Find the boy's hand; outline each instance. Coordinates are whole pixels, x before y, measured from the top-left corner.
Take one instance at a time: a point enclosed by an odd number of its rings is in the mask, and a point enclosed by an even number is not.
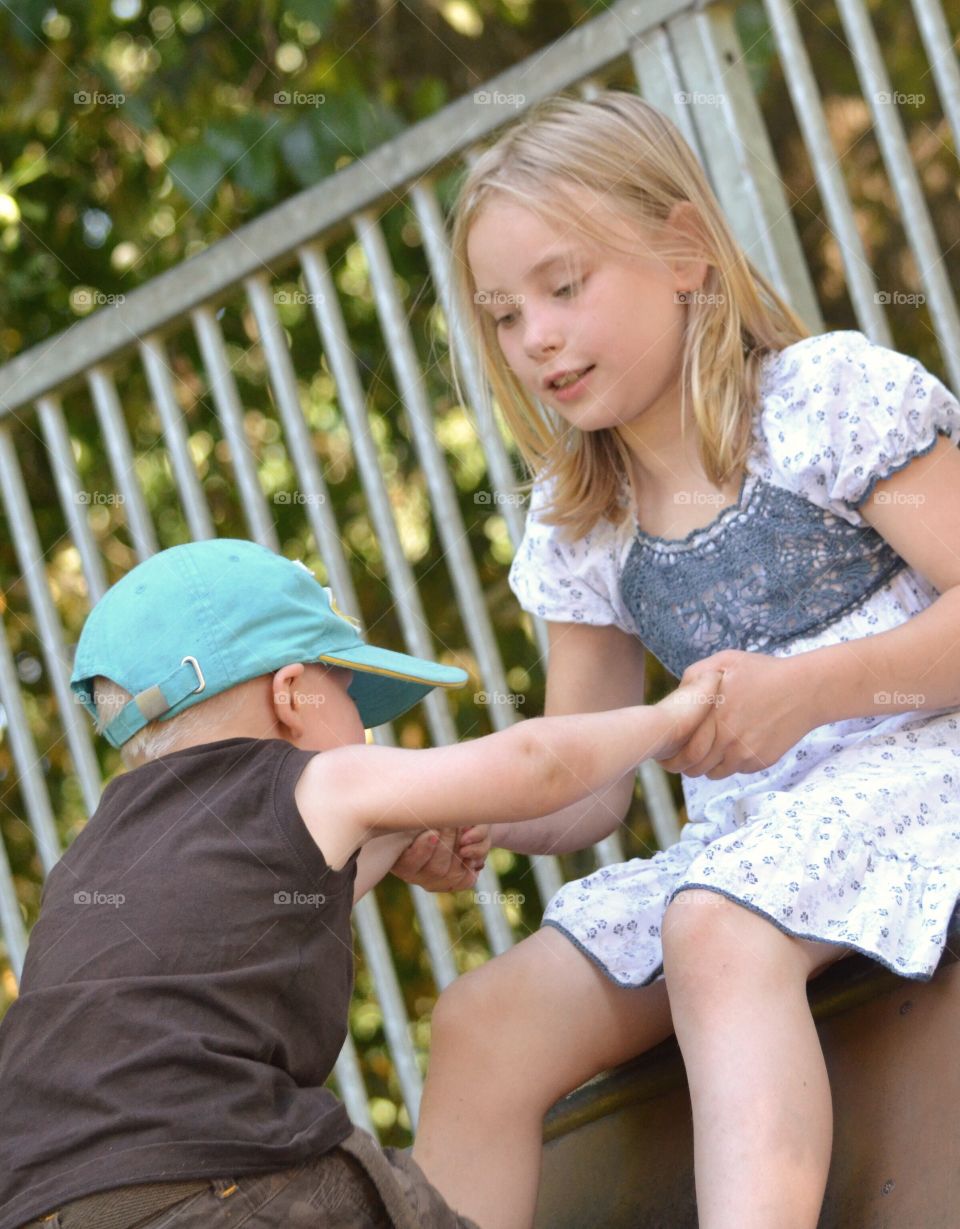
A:
[[[800,658],[778,658],[762,653],[724,650],[690,666],[681,680],[681,686],[706,686],[708,678],[720,670],[722,674],[721,694],[714,714],[715,732],[708,745],[700,730],[669,758],[657,756],[668,770],[718,780],[736,773],[753,773],[774,763],[818,723],[805,705],[809,686],[805,691]]]
[[[409,845],[391,868],[392,872],[406,882],[415,883],[429,891],[456,891],[474,886],[490,847],[489,827],[483,825],[461,830],[449,829],[437,833],[429,831],[422,833]]]
[[[696,753],[697,761],[709,754],[717,735],[717,723],[714,705],[723,699],[720,695],[722,671],[718,669],[704,669],[688,678],[690,671],[686,672],[679,687],[655,705],[655,709],[669,718],[669,724],[655,756],[671,771],[680,771],[671,767],[676,760]]]

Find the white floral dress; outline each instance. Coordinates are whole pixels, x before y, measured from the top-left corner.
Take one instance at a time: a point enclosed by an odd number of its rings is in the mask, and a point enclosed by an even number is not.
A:
[[[510,584],[524,608],[548,620],[617,626],[638,636],[677,677],[693,662],[727,647],[785,657],[894,628],[930,605],[938,591],[905,563],[857,512],[875,485],[933,447],[940,434],[960,442],[960,404],[919,362],[873,343],[857,331],[839,331],[802,340],[765,359],[750,458],[739,501],[677,542],[644,534],[629,516],[619,527],[605,520],[573,545],[537,518],[547,491],[535,486],[523,542],[511,567]],[[858,949],[904,977],[927,981],[937,966],[960,893],[960,710],[937,710],[843,720],[815,728],[769,768],[724,779],[682,778],[689,819],[675,845],[652,856],[605,868],[564,886],[549,903],[543,922],[560,930],[619,984],[638,987],[662,976],[661,917],[672,898],[685,888],[709,888],[764,916],[786,933]],[[947,647],[930,645],[931,661]]]

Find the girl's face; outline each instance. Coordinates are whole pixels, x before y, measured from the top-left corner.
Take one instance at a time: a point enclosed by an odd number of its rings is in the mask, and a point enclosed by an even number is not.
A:
[[[477,302],[496,320],[496,333],[504,360],[526,391],[582,431],[637,426],[641,417],[679,414],[679,385],[686,308],[677,295],[701,283],[706,265],[664,260],[644,241],[642,230],[610,212],[597,195],[581,190],[576,194],[613,239],[638,255],[626,255],[597,246],[590,238],[572,230],[563,231],[505,197],[495,196],[483,206],[468,235],[468,258],[477,288]],[[564,391],[550,383],[560,372],[581,372],[589,368],[588,374]],[[570,254],[572,271],[561,257]]]

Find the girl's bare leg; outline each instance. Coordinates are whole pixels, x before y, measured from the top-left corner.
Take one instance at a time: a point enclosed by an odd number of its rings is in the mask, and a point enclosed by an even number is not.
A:
[[[666,912],[662,928],[665,971],[676,1035],[684,1058],[693,1107],[696,1182],[700,1229],[816,1229],[826,1184],[832,1141],[832,1104],[824,1060],[806,995],[806,983],[811,974],[850,951],[838,945],[803,941],[785,934],[764,918],[715,893],[690,889],[679,894]]]
[[[535,1209],[541,1162],[543,1115],[557,1099],[599,1073],[655,1045],[673,1032],[664,980],[640,989],[617,986],[560,932],[548,926],[478,969],[463,976],[444,991],[433,1014],[430,1063],[414,1150],[415,1159],[454,1208],[477,1222],[481,1229],[530,1229]]]

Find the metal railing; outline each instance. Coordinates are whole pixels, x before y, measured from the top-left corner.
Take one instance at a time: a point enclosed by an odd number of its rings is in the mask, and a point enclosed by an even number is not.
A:
[[[342,415],[406,648],[420,657],[435,655],[434,639],[391,502],[367,406],[368,397],[330,264],[331,246],[350,236],[365,258],[375,311],[403,404],[469,646],[484,690],[499,695],[510,690],[457,498],[449,456],[437,438],[420,355],[406,315],[380,213],[401,206],[418,231],[450,343],[459,354],[492,487],[505,497],[516,482],[511,455],[497,424],[483,416],[482,375],[449,296],[449,251],[436,178],[467,160],[475,147],[518,111],[497,98],[522,96],[524,109],[560,89],[578,88],[587,95],[627,68],[642,94],[675,119],[697,152],[743,247],[815,332],[825,327],[773,150],[744,62],[731,4],[686,0],[632,0],[613,7],[486,85],[487,103],[466,96],[321,183],[286,201],[211,248],[0,368],[0,489],[60,725],[87,815],[95,808],[102,787],[91,728],[68,691],[71,655],[47,565],[52,543],[42,540],[10,427],[27,422],[41,440],[90,605],[107,588],[106,571],[83,492],[66,407],[88,397],[136,557],[158,550],[156,512],[138,469],[139,456],[123,409],[125,393],[138,380],[145,386],[180,511],[194,539],[213,536],[216,525],[183,421],[180,390],[187,350],[200,356],[191,373],[205,378],[251,539],[279,550],[262,468],[245,435],[245,410],[220,315],[224,305],[252,320],[286,455],[308,500],[302,510],[342,607],[359,615],[355,581],[298,390],[298,378],[278,310],[277,271],[302,281]],[[892,92],[863,0],[838,0],[838,6],[953,384],[960,388],[960,323],[921,183],[912,162],[897,107],[879,99]],[[791,0],[764,0],[788,86],[861,329],[878,342],[892,344]],[[24,815],[44,873],[60,856],[54,811],[7,634],[0,636],[0,694]],[[359,943],[376,984],[391,1056],[410,1120],[416,1124],[421,1080],[409,1021],[376,901],[370,894],[355,911]],[[960,81],[949,32],[938,0],[912,0],[953,138],[960,138]],[[412,888],[414,907],[436,985],[440,989],[456,976],[448,930],[435,896]],[[6,851],[0,843],[0,917],[9,965],[19,975],[27,941]],[[678,837],[677,816],[661,769],[644,764],[641,778],[658,841],[665,846]],[[372,1129],[364,1084],[353,1043],[348,1039],[335,1074],[353,1120]],[[501,953],[514,941],[491,868],[481,878],[483,924],[490,950]],[[447,698],[435,693],[424,704],[430,736],[439,745],[457,737]],[[563,881],[555,858],[535,858],[532,871],[543,904]],[[523,532],[523,516],[514,500],[498,503],[515,546]],[[595,847],[600,864],[623,856],[615,836]],[[495,729],[516,719],[508,705],[490,707]],[[546,653],[544,629],[535,625],[536,648]],[[690,104],[697,93],[713,95],[711,106]]]

